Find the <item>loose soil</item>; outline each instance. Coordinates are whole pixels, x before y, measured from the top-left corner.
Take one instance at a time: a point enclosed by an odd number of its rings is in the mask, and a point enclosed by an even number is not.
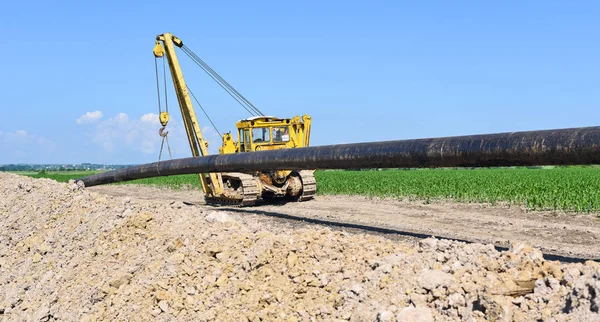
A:
[[[260,206],[247,209],[210,207],[198,203],[200,192],[159,190],[151,188],[121,186],[107,190],[87,189],[77,185],[0,173],[0,319],[10,321],[174,321],[485,321],[600,321],[600,264],[594,261],[566,263],[544,259],[542,251],[515,240],[506,251],[500,251],[491,244],[471,243],[439,238],[418,238],[421,231],[429,235],[442,222],[454,222],[450,215],[443,221],[433,218],[456,205],[442,203],[433,205],[352,198],[320,197],[312,202]],[[511,216],[501,220],[502,209],[480,210],[472,205],[477,218],[470,218],[464,213],[465,223],[445,227],[450,234],[454,226],[478,236],[502,227],[475,234],[472,221],[495,223],[513,220]],[[570,228],[578,221],[589,217],[573,217]],[[595,223],[590,221],[589,230],[594,231]],[[534,225],[522,220],[518,225]],[[370,217],[360,218],[371,210]]]
[[[579,214],[545,211],[529,211],[519,206],[493,206],[484,204],[462,203],[447,201],[436,201],[426,204],[422,201],[383,199],[352,196],[318,196],[312,201],[300,203],[290,202],[283,204],[267,204],[246,208],[216,208],[204,205],[202,192],[195,190],[173,190],[137,185],[116,185],[91,187],[90,190],[115,196],[128,196],[141,199],[171,201],[175,200],[194,205],[202,209],[218,209],[230,211],[240,214],[255,214],[296,223],[311,223],[345,229],[352,228],[370,232],[419,237],[433,236],[458,240],[493,244],[499,247],[509,247],[512,242],[523,242],[542,250],[544,254],[583,259],[600,259],[600,217],[595,214]]]

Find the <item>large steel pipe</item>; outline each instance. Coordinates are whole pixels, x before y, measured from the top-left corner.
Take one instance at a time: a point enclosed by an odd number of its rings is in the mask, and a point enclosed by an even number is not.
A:
[[[245,153],[230,154],[178,159],[134,166],[118,170],[97,174],[79,179],[87,186],[91,186],[143,178],[184,174],[216,172],[242,172],[293,169],[328,169],[462,167],[550,165],[571,165],[600,164],[600,127],[578,128],[448,137],[392,141],[346,144]]]

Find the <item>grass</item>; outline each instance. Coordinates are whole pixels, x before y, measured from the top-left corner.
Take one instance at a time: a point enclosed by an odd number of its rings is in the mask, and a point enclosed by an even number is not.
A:
[[[131,184],[152,185],[166,187],[173,189],[179,189],[187,187],[195,187],[200,188],[200,184],[197,175],[176,175],[174,176],[149,178],[117,183],[115,184]],[[40,173],[30,172],[16,173],[36,178],[49,178],[59,182],[67,182],[71,180],[99,173],[98,171],[66,172],[68,171],[52,171],[54,172]]]
[[[450,199],[460,202],[482,202],[494,204],[500,202],[524,206],[537,210],[559,210],[579,212],[600,212],[600,169],[589,167],[558,167],[550,169],[503,168],[467,170],[461,169],[389,170],[385,171],[345,171],[339,170],[315,172],[319,194],[344,195],[361,195],[377,197],[409,198],[429,201],[433,199]],[[196,175],[179,175],[175,176],[143,179],[118,184],[138,184],[164,186],[175,189],[186,187],[200,188]],[[46,177],[62,182],[88,175],[95,172],[49,172],[45,174],[26,174],[33,177]]]
[[[12,172],[14,173],[27,176],[34,178],[49,178],[59,182],[67,182],[72,179],[75,179],[93,174],[98,173],[97,171],[52,171],[50,172]]]
[[[192,188],[196,188],[201,189],[201,188],[198,176],[194,174],[190,175],[177,175],[166,177],[159,177],[142,179],[134,180],[129,182],[117,183],[120,184],[130,184],[153,185],[158,186],[167,187],[171,189]]]

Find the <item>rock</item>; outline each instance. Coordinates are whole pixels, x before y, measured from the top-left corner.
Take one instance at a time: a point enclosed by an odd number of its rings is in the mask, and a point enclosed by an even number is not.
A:
[[[167,247],[167,251],[171,253],[172,253],[179,249],[183,247],[184,245],[180,238],[176,238],[176,239],[170,242]]]
[[[466,304],[465,301],[464,296],[458,293],[454,293],[448,296],[448,305],[455,308],[461,307],[465,305]]]
[[[560,286],[560,282],[554,278],[550,277],[545,277],[547,278],[539,279],[535,282],[534,292],[535,294],[543,296],[547,296],[553,293],[558,291]]]
[[[399,313],[396,318],[397,322],[433,322],[434,320],[433,315],[431,309],[427,308],[406,307],[402,309]]]
[[[377,317],[377,321],[380,322],[393,322],[393,317],[394,319],[393,313],[390,311],[382,311],[378,313]]]
[[[355,284],[352,284],[351,290],[354,294],[359,295],[361,295],[363,291],[363,287],[359,284],[357,283],[353,283]]]
[[[132,275],[130,274],[123,274],[109,281],[109,286],[110,286],[117,289],[121,286],[129,283],[132,277]]]
[[[313,276],[309,276],[311,277],[306,278],[305,282],[307,286],[314,287],[318,287],[322,286],[321,281],[317,278]]]
[[[49,321],[50,317],[50,304],[49,302],[45,302],[40,305],[40,307],[35,311],[34,316],[34,320],[37,321]]]
[[[161,289],[161,290],[156,291],[155,296],[158,301],[164,300],[168,300],[172,299],[172,296],[168,291],[164,290]]]
[[[446,239],[440,239],[436,245],[437,250],[443,252],[447,250],[451,247],[451,241]]]
[[[298,257],[296,253],[294,252],[290,252],[287,257],[287,267],[290,268],[294,267],[298,259]]]
[[[567,305],[565,306],[564,311],[568,313],[582,313],[587,312],[596,313],[600,313],[600,290],[600,280],[593,277],[584,277],[586,278],[581,278],[575,282],[572,291],[567,295],[566,300]]]
[[[228,279],[227,275],[223,274],[217,279],[216,284],[217,286],[221,287],[226,286],[229,281],[229,277]]]
[[[451,272],[453,273],[457,271],[461,268],[462,268],[462,264],[461,262],[457,260],[458,261],[453,262],[451,265]]]
[[[416,306],[418,307],[421,306],[427,306],[428,298],[429,297],[425,294],[411,293],[409,298],[411,302],[412,303]]]
[[[185,258],[185,254],[181,253],[175,253],[169,257],[169,261],[174,264],[178,265],[182,263],[183,262]]]
[[[428,290],[432,290],[438,287],[444,287],[448,288],[453,281],[453,277],[451,274],[445,273],[441,271],[435,270],[424,270],[418,277],[417,281],[419,286],[424,289]]]
[[[570,267],[572,268],[567,269],[565,273],[563,278],[565,282],[570,283],[574,282],[575,280],[581,276],[581,272],[580,272],[579,268],[575,267]]]
[[[74,180],[69,180],[68,185],[69,183],[69,189],[72,191],[76,191],[80,189],[80,185],[79,187],[78,184],[76,184]],[[83,182],[81,182],[81,186],[83,187],[84,186]]]
[[[120,218],[130,217],[132,213],[132,210],[128,208],[126,209],[120,214],[117,216]]]
[[[437,247],[438,240],[434,238],[428,238],[421,241],[420,242],[420,246],[425,249],[432,250],[436,250],[436,245]]]
[[[229,216],[226,212],[220,211],[211,211],[205,218],[208,222],[212,223],[217,222],[221,223],[234,222],[235,220]]]
[[[42,255],[44,255],[50,252],[52,252],[52,247],[47,243],[43,243],[38,246],[38,252]]]
[[[181,270],[185,272],[187,275],[191,276],[195,274],[196,272],[195,270],[188,265],[184,263],[180,265]]]
[[[172,306],[173,311],[180,311],[184,309],[185,308],[184,304],[180,301],[175,301]]]
[[[505,296],[490,295],[484,294],[486,295],[479,296],[479,301],[481,305],[485,310],[485,319],[493,321],[512,321],[512,298]]]
[[[161,309],[157,307],[158,308],[154,308],[151,312],[151,315],[155,317],[161,313],[162,311],[162,309]]]
[[[161,310],[162,311],[166,313],[169,313],[169,304],[165,301],[163,300],[158,303],[158,306]]]

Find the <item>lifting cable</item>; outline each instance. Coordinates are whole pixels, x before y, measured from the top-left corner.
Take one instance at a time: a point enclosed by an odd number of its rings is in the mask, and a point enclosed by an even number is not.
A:
[[[156,85],[158,98],[158,102],[159,116],[162,112],[161,101],[159,78],[158,65],[157,60],[160,58],[156,57],[155,58],[155,65]],[[168,95],[166,77],[166,70],[165,61],[163,57],[161,57],[163,64],[163,77],[164,87],[165,107],[167,114],[168,112]]]
[[[244,103],[223,84],[213,75],[207,70],[188,53],[184,50],[183,51],[202,69],[222,88],[235,100],[247,111],[252,115],[255,116],[257,115],[248,105]]]
[[[162,57],[163,65],[163,80],[164,84],[165,102],[165,108],[167,113],[169,112],[168,107],[168,96],[166,76],[166,70],[165,61],[164,57]]]
[[[264,116],[264,114],[253,104],[240,93],[205,62],[190,49],[187,46],[183,45],[181,50],[208,75],[249,113],[254,116]],[[157,168],[160,161],[165,141],[167,142],[167,146],[171,160],[172,158],[171,150],[168,139],[168,131],[164,131],[167,124],[164,124],[159,131],[159,134],[162,138],[161,146],[159,154]],[[157,58],[155,56],[155,68],[159,115],[162,113],[160,86]],[[188,90],[211,124],[220,137],[222,138],[221,132],[217,128],[215,124],[189,87],[190,86],[186,86]],[[163,62],[163,78],[164,86],[165,106],[166,112],[168,115],[168,105],[166,71],[165,61],[164,57],[160,57]]]
[[[156,80],[156,84],[158,99],[158,106],[159,116],[162,111],[161,104],[160,86],[159,81],[158,68],[157,59],[159,59],[155,57],[155,68]]]
[[[252,115],[263,116],[265,115],[262,112],[225,80],[205,62],[186,46],[185,45],[181,47],[183,52],[214,80],[219,85],[233,98],[245,109]]]
[[[164,147],[164,142],[166,141],[169,154],[169,158],[172,159],[172,155],[168,139],[168,131],[164,133],[164,137],[162,133],[159,134],[163,137],[162,138],[161,147],[159,153],[158,159],[158,163],[160,163],[163,149]],[[157,166],[158,168],[158,165]]]
[[[164,131],[166,127],[166,122],[159,130],[159,134],[162,138],[161,147],[159,153],[158,159],[157,168],[158,169],[160,163],[165,141],[166,141],[170,159],[172,159],[172,155],[168,138],[168,131]],[[161,100],[159,78],[158,68],[157,57],[155,57],[155,70],[157,89],[158,101],[159,117],[162,113]],[[165,107],[168,115],[168,98],[167,93],[166,74],[166,70],[164,58],[162,58],[163,62],[163,78],[165,86]]]
[[[224,79],[205,62],[190,49],[184,45],[184,49],[190,53],[196,60],[222,83],[227,87],[248,106],[259,115],[265,115],[257,108],[231,85]]]
[[[199,107],[200,107],[204,114],[210,122],[215,130],[221,138],[223,138],[220,131],[219,131],[214,123],[196,97],[189,87],[189,86],[186,85],[188,90],[196,102]]]

